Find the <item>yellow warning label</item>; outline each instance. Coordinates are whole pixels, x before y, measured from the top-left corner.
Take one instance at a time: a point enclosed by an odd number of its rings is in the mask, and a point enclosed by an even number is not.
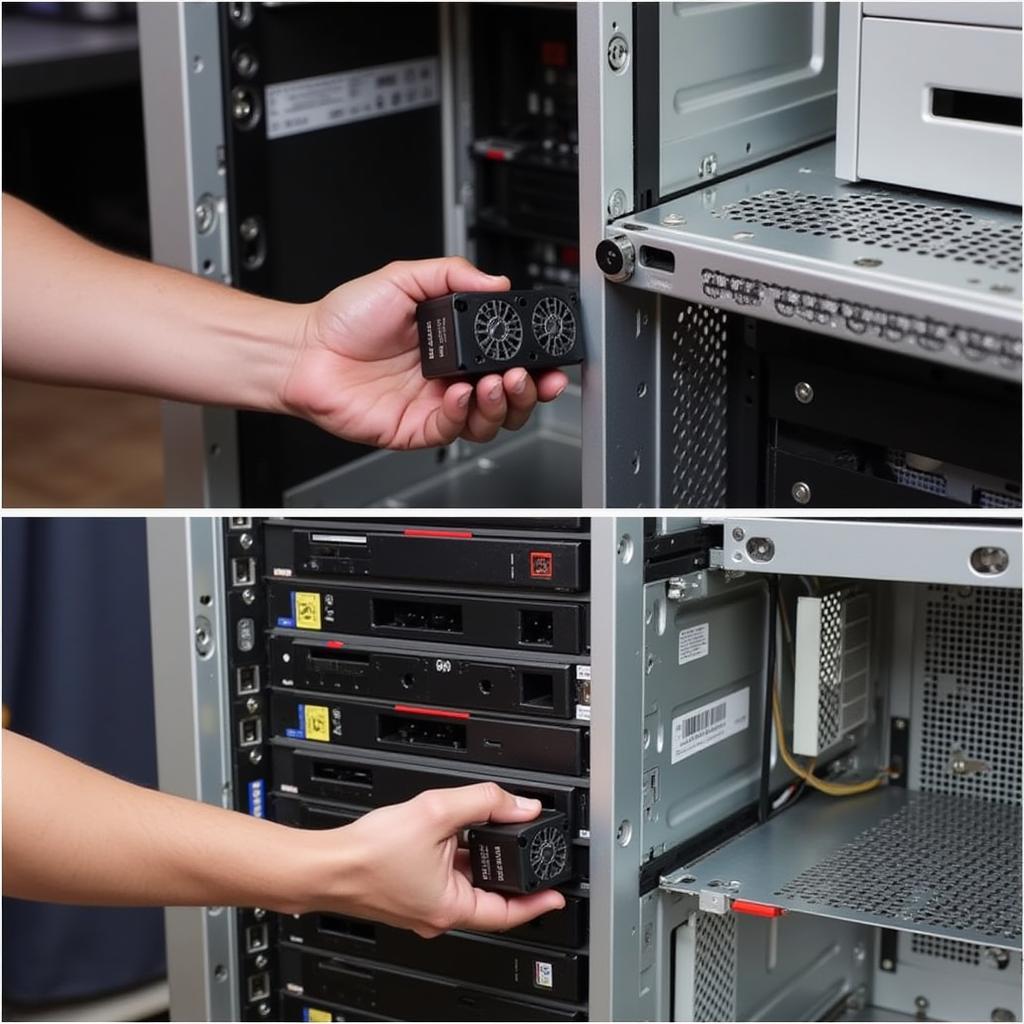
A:
[[[295,592],[295,607],[296,627],[317,630],[321,630],[321,608],[320,597],[319,593]]]
[[[333,1021],[332,1014],[327,1011],[316,1009],[311,1007],[306,1009],[306,1019],[311,1022],[329,1022]]]
[[[321,706],[305,705],[304,710],[305,738],[308,740],[329,741],[330,736],[328,707]]]

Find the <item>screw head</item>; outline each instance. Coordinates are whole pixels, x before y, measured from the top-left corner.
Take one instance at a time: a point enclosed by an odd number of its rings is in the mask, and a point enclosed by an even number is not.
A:
[[[808,484],[799,480],[793,486],[791,492],[793,500],[799,504],[804,505],[808,504],[811,499],[811,490]]]
[[[926,1010],[930,1005],[929,1001],[926,997],[919,995],[914,999],[915,1007],[919,1010]]]
[[[270,1005],[266,1003],[261,1003],[258,1008],[258,1012],[260,1016],[264,1018],[269,1017],[272,1011]]]
[[[603,240],[598,244],[595,254],[598,265],[602,272],[613,282],[625,282],[632,276],[635,266],[635,253],[633,245],[626,235],[618,235],[614,237]]]
[[[883,958],[881,961],[881,967],[883,970],[890,971],[894,970],[895,965],[893,960],[890,958]]]
[[[675,213],[670,213],[662,218],[662,224],[669,226],[676,226],[686,224],[686,220],[682,215]]]
[[[246,119],[252,114],[252,106],[249,100],[243,97],[239,97],[234,102],[232,106],[232,116],[237,120],[241,121]]]
[[[216,223],[217,215],[216,205],[212,196],[204,193],[197,202],[194,212],[197,232],[204,235],[209,233]]]
[[[906,720],[902,718],[897,718],[894,723],[894,725],[897,731],[905,731],[907,724]]]
[[[798,402],[802,404],[808,404],[812,402],[814,397],[814,393],[812,385],[804,380],[796,384],[794,390],[794,394]]]
[[[249,759],[252,764],[257,765],[262,761],[263,756],[261,751],[257,749],[252,749],[249,754]]]
[[[621,217],[626,211],[627,196],[622,188],[616,188],[610,193],[607,204],[607,211],[610,216],[614,218]]]
[[[775,551],[774,543],[770,538],[764,537],[753,537],[748,540],[746,546],[746,551],[751,560],[759,562],[768,562],[774,557]]]
[[[242,239],[247,242],[251,242],[258,238],[260,231],[259,223],[255,217],[248,217],[243,220],[239,226],[239,232]]]
[[[241,595],[243,603],[247,605],[252,605],[255,600],[255,594],[253,590],[249,588],[246,588]]]
[[[732,531],[732,536],[733,540],[738,542],[743,540],[745,536],[745,533],[743,529],[739,527],[735,527]]]
[[[622,34],[615,34],[608,43],[607,58],[609,66],[614,73],[622,73],[626,68],[629,61],[629,43]]]
[[[246,702],[246,708],[249,713],[252,714],[259,710],[259,701],[252,697],[249,697]]]

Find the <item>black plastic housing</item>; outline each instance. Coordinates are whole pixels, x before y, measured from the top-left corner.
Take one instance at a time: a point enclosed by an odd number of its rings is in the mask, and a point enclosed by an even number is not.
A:
[[[582,330],[577,293],[571,289],[544,288],[531,290],[501,292],[455,293],[419,304],[417,314],[423,373],[425,378],[474,376],[521,367],[533,370],[580,363],[583,358]]]
[[[513,893],[527,893],[552,887],[570,879],[573,872],[573,861],[567,822],[564,813],[546,811],[530,822],[506,824],[484,824],[470,829],[468,838],[474,885],[484,889]]]

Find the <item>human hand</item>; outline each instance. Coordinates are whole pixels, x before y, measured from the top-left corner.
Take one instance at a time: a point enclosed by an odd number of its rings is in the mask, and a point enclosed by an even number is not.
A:
[[[511,287],[507,278],[486,275],[460,257],[394,263],[340,286],[309,308],[297,340],[298,350],[280,396],[283,408],[349,440],[384,448],[406,449],[445,445],[460,437],[479,442],[491,440],[503,426],[514,431],[527,421],[538,400],[549,401],[561,394],[569,380],[560,369],[539,373],[535,379],[523,368],[485,376],[475,383],[423,379],[415,314],[417,303],[456,291],[504,291]]]
[[[519,926],[537,916],[565,905],[564,897],[554,889],[511,897],[473,887],[467,850],[458,848],[458,833],[471,824],[489,821],[505,823],[531,821],[541,811],[540,801],[515,797],[491,782],[462,787],[424,792],[407,802],[374,810],[348,826],[314,834],[321,843],[329,884],[314,909],[350,914],[409,929],[428,939],[456,927],[481,931],[501,931]]]

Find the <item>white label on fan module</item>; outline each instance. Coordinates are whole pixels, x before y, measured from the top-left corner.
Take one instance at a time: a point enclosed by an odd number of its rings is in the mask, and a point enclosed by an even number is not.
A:
[[[709,652],[709,623],[704,623],[680,630],[678,640],[678,663],[682,665],[706,656]]]
[[[719,700],[701,706],[672,719],[671,763],[674,764],[733,735],[746,729],[749,723],[749,686]]]
[[[382,65],[268,85],[265,89],[267,139],[274,139],[340,125],[399,113],[439,103],[439,60],[434,57]]]

